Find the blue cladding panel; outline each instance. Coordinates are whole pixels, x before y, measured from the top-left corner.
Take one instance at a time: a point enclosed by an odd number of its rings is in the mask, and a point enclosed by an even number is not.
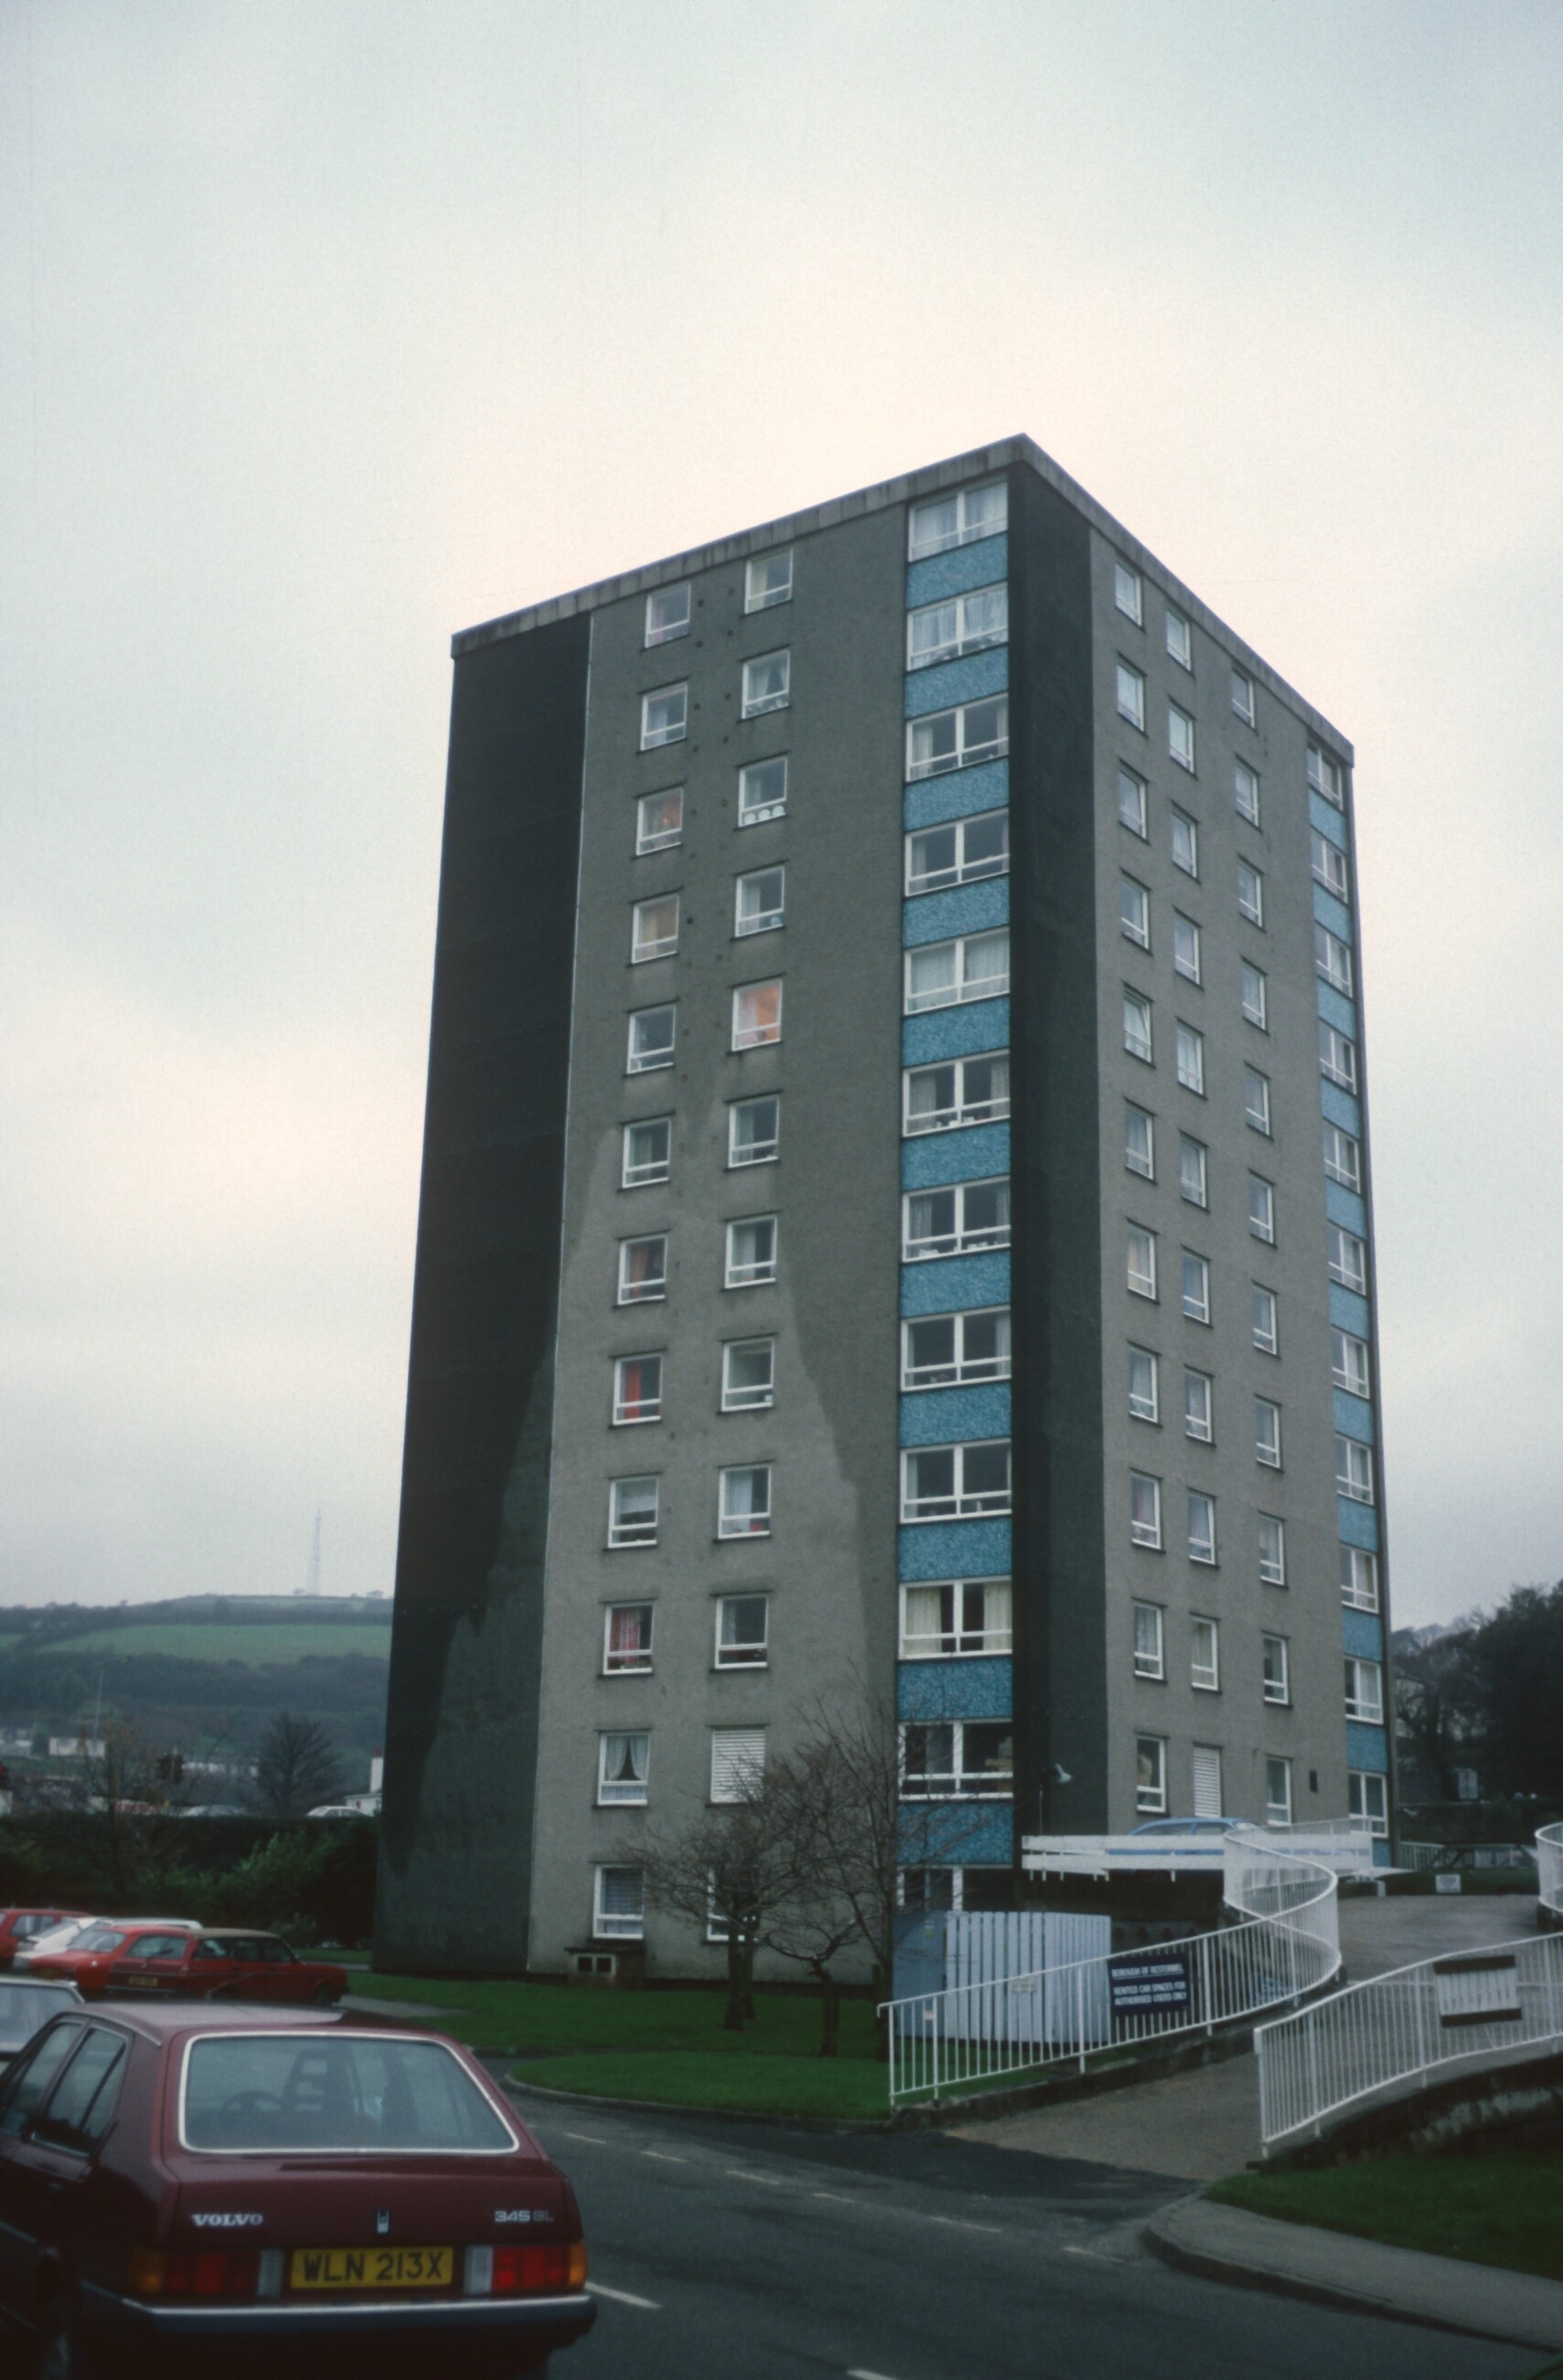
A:
[[[1010,1865],[1013,1858],[1013,1812],[1008,1802],[906,1805],[903,1814],[902,1860],[909,1864]]]
[[[1343,1655],[1381,1661],[1384,1656],[1382,1621],[1377,1615],[1345,1607],[1342,1613],[1343,1633]]]
[[[1334,1413],[1335,1427],[1338,1433],[1368,1444],[1374,1444],[1375,1436],[1372,1404],[1338,1388],[1334,1390]]]
[[[901,1662],[898,1682],[898,1713],[901,1719],[1000,1718],[1010,1717],[1012,1706],[1011,1662],[1007,1657],[975,1658]]]
[[[1321,1077],[1321,1103],[1323,1115],[1361,1140],[1362,1131],[1361,1111],[1357,1099],[1336,1085]]]
[[[1009,919],[1009,886],[1007,877],[995,877],[976,882],[908,899],[903,905],[903,944],[910,947],[1005,926]]]
[[[943,1133],[918,1135],[903,1143],[902,1186],[909,1190],[1007,1174],[1010,1165],[1010,1135],[1007,1123],[965,1127]]]
[[[1343,815],[1319,795],[1310,792],[1310,816],[1313,826],[1327,839],[1344,850],[1348,844],[1347,828]]]
[[[1315,919],[1349,944],[1354,941],[1354,930],[1351,914],[1345,905],[1316,882],[1313,887],[1313,909]]]
[[[1326,1214],[1329,1220],[1365,1239],[1367,1228],[1365,1208],[1362,1198],[1334,1181],[1326,1179],[1325,1187]]]
[[[1009,1576],[1011,1567],[1011,1527],[1008,1519],[939,1522],[901,1526],[898,1532],[898,1576],[902,1581],[942,1580]]]
[[[1318,1013],[1322,1019],[1353,1039],[1357,1038],[1358,1026],[1354,1004],[1320,978],[1317,984],[1317,998]]]
[[[910,831],[946,821],[951,819],[1007,807],[1009,799],[1008,759],[998,759],[983,764],[952,771],[907,785],[904,797],[904,826]]]
[[[1387,1774],[1388,1767],[1386,1730],[1357,1720],[1348,1720],[1347,1725],[1347,1755],[1349,1767],[1372,1773]]]
[[[1003,999],[973,1002],[923,1013],[903,1019],[902,1062],[907,1067],[952,1057],[1007,1049],[1010,1036],[1009,1001]]]
[[[1379,1548],[1379,1535],[1376,1509],[1337,1495],[1337,1519],[1338,1536],[1341,1542],[1367,1551],[1377,1552]]]
[[[941,1314],[1008,1305],[1011,1293],[1010,1258],[1007,1252],[934,1260],[901,1267],[900,1312],[905,1316]]]
[[[910,719],[1007,690],[1007,648],[997,646],[952,662],[908,674],[905,685],[905,716]]]
[[[904,1446],[925,1446],[1009,1438],[1011,1424],[1011,1392],[1007,1381],[903,1393],[900,1402],[900,1443]]]
[[[1004,580],[1007,574],[1007,540],[1001,534],[917,561],[908,565],[906,601],[909,611],[937,600]]]
[[[1370,1337],[1370,1309],[1366,1298],[1332,1282],[1329,1293],[1329,1310],[1332,1324],[1365,1340]]]

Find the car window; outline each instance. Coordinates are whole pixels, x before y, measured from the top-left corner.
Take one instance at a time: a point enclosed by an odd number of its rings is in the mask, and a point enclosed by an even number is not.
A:
[[[224,1961],[229,1956],[227,1944],[222,1940],[203,1939],[195,1942],[192,1954],[194,1959],[201,1961]]]
[[[260,1939],[258,1947],[261,1957],[269,1963],[295,1963],[295,1955],[287,1945],[276,1937],[264,1937]]]
[[[13,1981],[0,1975],[0,2046],[15,2047],[27,2042],[55,2015],[77,2004],[74,1986],[46,1983]]]
[[[0,2095],[0,2136],[15,2136],[20,2133],[77,2043],[84,2027],[78,2023],[66,2022],[49,2033],[14,2066]]]
[[[63,2074],[33,2127],[32,2139],[48,2145],[87,2153],[103,2137],[113,2117],[125,2068],[128,2046],[123,2034],[94,2027]]]
[[[453,2052],[438,2043],[293,2034],[203,2037],[191,2044],[187,2064],[182,2126],[186,2144],[201,2150],[357,2150],[509,2152],[516,2144],[507,2126]]]
[[[188,1937],[181,1934],[163,1934],[138,1937],[128,1947],[125,1956],[142,1960],[154,1959],[177,1959],[182,1958]]]
[[[70,1947],[73,1951],[94,1952],[116,1950],[122,1947],[126,1938],[123,1933],[109,1927],[95,1926],[89,1928],[71,1942]]]

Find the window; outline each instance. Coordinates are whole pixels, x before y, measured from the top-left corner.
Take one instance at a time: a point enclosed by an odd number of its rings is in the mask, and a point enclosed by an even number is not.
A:
[[[1010,1445],[1006,1439],[905,1451],[902,1457],[902,1521],[909,1522],[972,1517],[1010,1512]]]
[[[1154,1353],[1131,1345],[1129,1349],[1129,1409],[1133,1417],[1154,1424],[1159,1421],[1159,1363]]]
[[[1365,1244],[1362,1239],[1338,1226],[1329,1225],[1327,1232],[1328,1268],[1331,1280],[1360,1294],[1365,1293],[1367,1283]]]
[[[1370,1505],[1375,1501],[1372,1450],[1368,1445],[1338,1433],[1336,1439],[1337,1456],[1337,1486],[1339,1496],[1349,1500]]]
[[[900,1656],[904,1658],[1007,1654],[1011,1648],[1011,1591],[1009,1579],[954,1582],[904,1586],[901,1591]]]
[[[1154,1179],[1154,1122],[1151,1114],[1130,1102],[1125,1102],[1125,1164],[1129,1170],[1148,1179]]]
[[[1271,1135],[1271,1085],[1268,1077],[1255,1068],[1244,1065],[1244,1087],[1246,1121],[1251,1128],[1267,1136]]]
[[[1196,1691],[1219,1692],[1219,1657],[1217,1622],[1208,1618],[1195,1617],[1191,1619],[1191,1687]]]
[[[904,1135],[911,1136],[1002,1119],[1009,1114],[1009,1063],[1007,1051],[957,1060],[908,1071],[904,1077]]]
[[[1146,1548],[1159,1550],[1162,1545],[1161,1481],[1153,1475],[1131,1471],[1130,1475],[1130,1505],[1131,1543]]]
[[[670,1172],[671,1118],[660,1118],[625,1125],[623,1134],[622,1186],[629,1188],[667,1181]]]
[[[642,856],[680,844],[682,832],[684,795],[682,787],[641,797],[637,804],[636,855]]]
[[[1265,1763],[1266,1824],[1276,1827],[1288,1827],[1291,1824],[1292,1807],[1291,1762],[1288,1758],[1267,1757]]]
[[[1119,824],[1142,839],[1148,839],[1148,789],[1144,780],[1120,762],[1117,771],[1117,794]]]
[[[1202,981],[1202,960],[1200,929],[1194,922],[1178,913],[1174,914],[1174,966],[1176,972],[1197,984]]]
[[[1212,1441],[1214,1437],[1214,1383],[1211,1376],[1194,1368],[1186,1368],[1184,1376],[1185,1434],[1191,1439],[1206,1442]]]
[[[784,921],[785,899],[785,868],[776,866],[737,878],[735,934],[739,937],[780,929]]]
[[[790,650],[784,650],[754,658],[745,662],[742,671],[741,716],[746,719],[788,707],[790,699]]]
[[[910,672],[1007,641],[1007,587],[1001,583],[945,599],[910,612],[907,624],[907,668]]]
[[[598,1804],[616,1803],[644,1804],[648,1799],[649,1742],[648,1733],[611,1732],[600,1735],[597,1795]]]
[[[719,1475],[718,1537],[748,1537],[770,1535],[772,1524],[772,1473],[769,1465],[724,1468]]]
[[[1276,1295],[1266,1287],[1254,1282],[1251,1289],[1252,1341],[1256,1348],[1271,1355],[1278,1354],[1278,1312]]]
[[[745,612],[749,613],[771,608],[791,601],[793,587],[792,551],[788,550],[751,558],[746,565]]]
[[[904,1322],[902,1387],[907,1390],[1007,1378],[1011,1371],[1010,1311],[1006,1306],[911,1319]]]
[[[643,1932],[644,1886],[641,1868],[604,1865],[594,1870],[593,1937],[604,1939],[641,1939]]]
[[[775,1160],[779,1149],[779,1099],[775,1095],[731,1103],[729,1110],[729,1135],[728,1165],[730,1169]]]
[[[1175,704],[1168,703],[1168,749],[1171,759],[1191,773],[1195,772],[1195,724],[1193,719]]]
[[[913,561],[1002,532],[1007,527],[1007,484],[1000,480],[918,504],[911,508],[909,524],[909,558]]]
[[[901,1793],[904,1798],[1008,1798],[1013,1787],[1013,1722],[967,1719],[950,1722],[908,1723],[901,1730]]]
[[[780,1041],[783,985],[778,979],[739,987],[733,994],[731,1048],[736,1051]]]
[[[1006,994],[1008,990],[1008,936],[1007,929],[915,948],[907,953],[905,965],[905,1012],[909,1014]]]
[[[654,1544],[657,1539],[660,1481],[654,1476],[620,1478],[611,1483],[608,1543],[612,1548]]]
[[[1008,811],[1000,808],[910,834],[906,840],[906,890],[910,896],[1007,873],[1009,864]]]
[[[1315,924],[1314,934],[1316,972],[1334,989],[1349,998],[1354,985],[1350,946],[1323,925]]]
[[[1254,1402],[1254,1449],[1256,1462],[1268,1467],[1279,1468],[1281,1464],[1281,1415],[1279,1406],[1268,1399],[1256,1397]]]
[[[1181,1198],[1201,1208],[1208,1208],[1207,1151],[1204,1146],[1189,1135],[1179,1134],[1179,1187]]]
[[[633,1075],[673,1065],[674,1056],[676,1008],[672,1003],[632,1013],[629,1021],[629,1041],[626,1072]]]
[[[1210,1268],[1207,1260],[1185,1249],[1182,1258],[1182,1311],[1188,1318],[1208,1325],[1211,1318],[1210,1286]]]
[[[1145,679],[1141,672],[1126,662],[1119,661],[1117,665],[1116,686],[1117,714],[1140,731],[1143,733],[1145,717]]]
[[[714,1803],[740,1803],[758,1789],[764,1774],[765,1742],[763,1729],[712,1730],[711,1742],[710,1797]]]
[[[621,1357],[615,1364],[613,1422],[617,1426],[658,1422],[662,1417],[663,1356],[659,1354]]]
[[[1148,1063],[1153,1062],[1152,1003],[1140,995],[1126,989],[1123,995],[1123,1034],[1125,1050]]]
[[[1281,1586],[1286,1585],[1284,1523],[1277,1517],[1262,1513],[1258,1516],[1259,1531],[1259,1572],[1262,1583]]]
[[[1326,1177],[1352,1192],[1360,1192],[1362,1187],[1361,1148],[1358,1141],[1337,1125],[1327,1123],[1323,1126],[1324,1165]]]
[[[1349,1774],[1349,1813],[1373,1838],[1385,1839],[1388,1834],[1386,1778],[1381,1774],[1351,1770]]]
[[[774,1404],[775,1339],[763,1338],[727,1343],[724,1348],[721,1409],[726,1412],[764,1408]]]
[[[1235,764],[1235,806],[1239,815],[1256,827],[1261,823],[1259,779],[1255,771],[1245,763],[1239,761]]]
[[[776,1278],[777,1219],[773,1215],[729,1221],[727,1226],[724,1286],[729,1289],[772,1283]]]
[[[1245,861],[1239,860],[1238,868],[1238,903],[1240,914],[1258,928],[1264,926],[1264,887],[1262,872]]]
[[[1244,1018],[1261,1030],[1267,1030],[1267,979],[1264,972],[1245,960],[1241,965],[1241,1006]]]
[[[1127,1284],[1130,1293],[1154,1300],[1156,1296],[1156,1245],[1154,1234],[1132,1224],[1128,1227],[1127,1245],[1128,1252]]]
[[[1135,1738],[1136,1764],[1136,1811],[1142,1815],[1166,1814],[1166,1741],[1156,1736],[1140,1735]]]
[[[1268,1704],[1286,1705],[1290,1702],[1288,1647],[1288,1638],[1277,1634],[1266,1633],[1262,1636],[1262,1662],[1263,1699]]]
[[[1132,1605],[1133,1638],[1133,1672],[1136,1677],[1157,1681],[1165,1679],[1164,1615],[1159,1606],[1135,1600]]]
[[[1343,903],[1349,899],[1349,866],[1346,855],[1337,844],[1314,829],[1311,832],[1312,872],[1314,880]]]
[[[963,1254],[1009,1245],[1010,1199],[1008,1177],[998,1177],[907,1195],[904,1212],[904,1256],[907,1260]]]
[[[653,1625],[654,1607],[650,1603],[608,1605],[604,1616],[604,1673],[609,1675],[649,1671],[653,1666]]]
[[[1199,875],[1198,830],[1194,820],[1174,806],[1169,806],[1171,831],[1171,856],[1173,865],[1196,880]]]
[[[1134,943],[1146,949],[1150,948],[1150,897],[1147,889],[1127,875],[1120,876],[1120,921],[1122,933]]]
[[[968,703],[908,722],[906,772],[910,782],[994,760],[1007,752],[1007,698],[1003,696]]]
[[[645,751],[684,739],[687,733],[688,710],[688,683],[649,692],[641,698],[640,748]]]
[[[632,936],[631,960],[635,965],[676,953],[678,940],[679,897],[675,893],[636,903],[632,910]]]
[[[1384,1723],[1383,1680],[1382,1665],[1375,1661],[1347,1658],[1344,1664],[1346,1714],[1348,1718],[1377,1725]]]
[[[780,756],[745,766],[739,772],[738,823],[741,828],[784,816],[787,807],[788,762],[787,756]]]
[[[737,1596],[718,1597],[715,1636],[714,1665],[717,1669],[765,1667],[768,1656],[768,1598],[764,1597]]]
[[[1168,604],[1166,615],[1166,639],[1168,655],[1181,667],[1191,671],[1193,664],[1191,625],[1188,619]]]
[[[1179,1021],[1176,1035],[1176,1058],[1178,1080],[1181,1086],[1201,1096],[1204,1094],[1204,1051],[1203,1036],[1196,1029]]]
[[[1321,1021],[1319,1026],[1319,1044],[1321,1070],[1325,1077],[1349,1092],[1355,1093],[1358,1086],[1356,1044],[1333,1026]]]
[[[1137,625],[1142,625],[1143,613],[1142,583],[1140,574],[1123,561],[1115,561],[1115,600],[1117,610]]]
[[[1375,1611],[1379,1609],[1377,1558],[1374,1553],[1341,1543],[1339,1549],[1339,1578],[1342,1603],[1355,1609]]]
[[[1276,1240],[1275,1204],[1274,1185],[1263,1178],[1252,1172],[1249,1177],[1249,1225],[1251,1235],[1267,1245],[1274,1245]]]
[[[1215,1509],[1214,1499],[1205,1493],[1191,1490],[1187,1497],[1188,1547],[1190,1560],[1204,1564],[1213,1564],[1216,1561]]]
[[[87,2155],[110,2130],[124,2078],[128,2042],[116,2032],[92,2027],[33,2127],[31,2138],[35,2145]],[[132,1957],[178,1958],[183,1949],[183,1937],[142,1936],[127,1954]]]
[[[1315,743],[1310,742],[1307,751],[1307,772],[1310,788],[1321,795],[1337,808],[1344,808],[1344,780],[1341,765]]]
[[[1246,723],[1254,725],[1256,718],[1254,682],[1246,673],[1233,665],[1230,672],[1230,698],[1233,713]]]
[[[1341,1330],[1333,1331],[1333,1378],[1335,1385],[1360,1398],[1371,1398],[1370,1352],[1366,1342]]]
[[[644,647],[649,648],[681,638],[690,633],[691,615],[691,587],[687,583],[656,590],[646,597],[644,617]]]
[[[663,1299],[665,1295],[667,1272],[667,1235],[661,1234],[619,1243],[617,1302],[622,1305]]]

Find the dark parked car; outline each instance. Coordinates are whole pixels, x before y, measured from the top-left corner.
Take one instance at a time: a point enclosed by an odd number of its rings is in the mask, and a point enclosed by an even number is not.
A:
[[[29,2346],[45,2380],[210,2374],[458,2371],[466,2380],[543,2370],[549,2355],[583,2336],[594,2318],[575,2194],[472,2057],[445,2036],[354,2029],[326,2012],[286,2016],[234,2007],[114,2003],[55,2019],[0,2081],[0,2326]]]
[[[55,2015],[82,2005],[79,1994],[72,1984],[0,1975],[0,2076],[35,2034]]]

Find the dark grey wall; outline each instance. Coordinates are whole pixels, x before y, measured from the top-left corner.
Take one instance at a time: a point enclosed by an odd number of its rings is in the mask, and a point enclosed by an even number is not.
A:
[[[436,949],[389,1701],[375,1959],[384,1966],[518,1970],[526,1960],[571,993],[590,623],[584,616],[464,655],[456,665]]]

